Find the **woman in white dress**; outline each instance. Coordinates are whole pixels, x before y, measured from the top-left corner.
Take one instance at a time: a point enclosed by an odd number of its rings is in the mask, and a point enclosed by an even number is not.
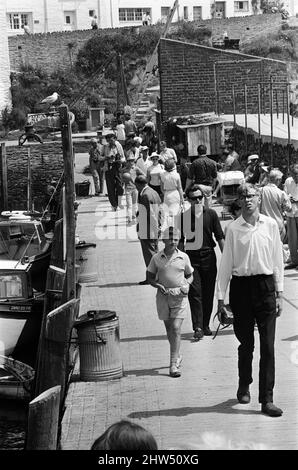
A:
[[[179,173],[177,173],[175,161],[172,159],[167,159],[164,165],[166,171],[161,174],[161,190],[164,196],[163,205],[164,212],[165,222],[169,225],[174,216],[178,215],[182,208],[184,203],[183,192]]]

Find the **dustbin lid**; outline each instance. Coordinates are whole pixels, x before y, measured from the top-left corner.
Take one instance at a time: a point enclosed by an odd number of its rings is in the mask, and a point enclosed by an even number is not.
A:
[[[86,324],[86,323],[95,321],[96,323],[105,322],[113,319],[117,316],[115,311],[105,310],[90,310],[81,316],[74,324],[76,328],[81,326],[82,324]]]
[[[78,241],[80,242],[75,245],[76,250],[77,249],[83,249],[91,247],[96,247],[96,243],[88,243],[85,241]]]

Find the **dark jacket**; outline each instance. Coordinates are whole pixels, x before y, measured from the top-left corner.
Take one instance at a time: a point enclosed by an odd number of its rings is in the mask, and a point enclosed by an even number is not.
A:
[[[160,225],[160,208],[161,200],[158,194],[155,190],[148,186],[147,185],[140,196],[139,192],[138,203],[138,221],[137,230],[139,238],[154,239],[158,239],[158,233]]]

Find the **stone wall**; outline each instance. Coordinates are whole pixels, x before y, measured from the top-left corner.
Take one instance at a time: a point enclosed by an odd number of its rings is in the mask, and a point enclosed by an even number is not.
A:
[[[45,207],[49,197],[46,193],[47,185],[53,180],[58,181],[63,171],[63,157],[62,153],[61,142],[56,143],[34,144],[30,145],[31,179],[32,183],[32,198],[36,210],[40,210]],[[28,145],[23,147],[13,146],[6,147],[7,161],[8,200],[8,210],[22,210],[27,209],[27,192],[28,170]]]
[[[44,34],[20,35],[9,37],[9,52],[11,67],[12,71],[19,71],[22,64],[29,64],[35,67],[42,67],[50,73],[57,69],[63,69],[68,68],[70,64],[75,62],[78,52],[89,39],[95,34],[103,32],[107,33],[116,31],[112,29],[99,30],[98,32],[89,29],[83,30],[56,32]],[[225,30],[231,39],[240,39],[243,41],[264,32],[275,31],[281,26],[282,22],[280,15],[265,15],[249,16],[236,18],[220,19],[200,21],[193,23],[199,26],[206,26],[212,29],[212,37],[221,36]],[[169,32],[176,30],[178,25],[173,24]],[[128,34],[131,34],[132,28],[127,28]]]
[[[30,65],[34,67],[39,67],[51,74],[58,69],[67,69],[75,63],[78,52],[91,37],[97,34],[97,30],[89,30],[62,31],[44,34],[20,35],[9,38],[9,54],[12,71],[18,71],[22,65]],[[108,34],[115,31],[114,29],[108,29],[104,31]]]
[[[276,98],[280,110],[282,106],[282,90],[286,88],[287,76],[287,66],[284,62],[256,57],[235,52],[223,50],[165,39],[161,39],[159,50],[159,66],[161,93],[161,109],[163,122],[172,116],[179,116],[215,112],[233,114],[232,85],[234,85],[236,102],[236,113],[245,113],[244,89],[247,85],[247,113],[257,113],[258,105],[258,84],[261,83],[262,111],[270,112],[270,76],[273,81],[274,98]],[[276,101],[274,100],[273,112],[276,112]]]

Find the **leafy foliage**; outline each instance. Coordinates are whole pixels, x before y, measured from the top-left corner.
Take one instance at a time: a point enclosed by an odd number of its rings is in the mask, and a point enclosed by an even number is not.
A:
[[[290,30],[286,31],[282,28],[275,33],[267,34],[262,34],[254,38],[250,42],[242,43],[240,47],[242,52],[248,54],[264,57],[272,58],[282,60],[292,59],[296,59],[297,39],[295,32]]]

